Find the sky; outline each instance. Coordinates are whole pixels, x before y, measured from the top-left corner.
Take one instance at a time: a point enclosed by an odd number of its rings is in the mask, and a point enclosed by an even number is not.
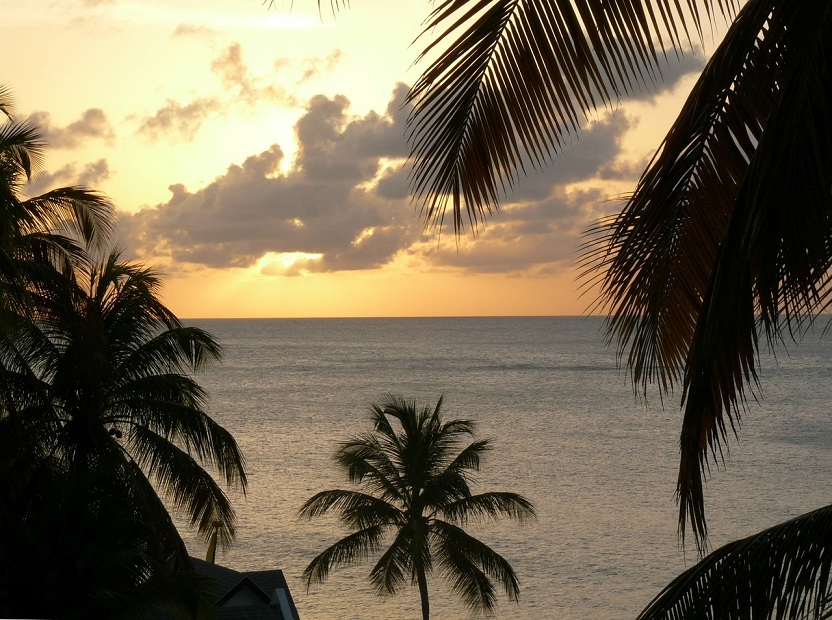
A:
[[[621,209],[620,196],[632,190],[704,64],[702,51],[693,50],[664,69],[665,82],[609,109],[600,110],[550,166],[524,177],[477,235],[428,232],[408,194],[404,95],[426,66],[414,63],[426,39],[418,39],[431,4],[422,0],[360,0],[334,15],[325,0],[319,14],[317,0],[279,0],[271,7],[258,0],[32,0],[5,3],[0,29],[5,69],[0,82],[11,89],[17,117],[36,120],[49,140],[45,162],[26,192],[33,196],[58,186],[81,184],[104,192],[118,208],[116,239],[125,258],[156,267],[164,276],[163,300],[181,318],[403,316],[579,315],[591,308],[597,293],[579,279],[577,261],[583,232],[598,218]]]

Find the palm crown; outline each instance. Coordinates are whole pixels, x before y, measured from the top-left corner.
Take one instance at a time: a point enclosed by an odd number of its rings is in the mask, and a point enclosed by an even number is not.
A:
[[[341,519],[353,532],[321,553],[309,564],[303,575],[308,584],[324,581],[332,568],[364,558],[369,554],[380,551],[390,535],[392,540],[370,572],[370,581],[379,593],[397,593],[408,580],[419,587],[424,619],[429,616],[427,575],[436,564],[443,573],[450,576],[453,590],[474,610],[491,611],[497,601],[492,579],[499,583],[512,601],[519,596],[519,583],[511,566],[502,556],[462,529],[469,521],[505,516],[522,520],[535,516],[531,502],[516,493],[498,492],[472,494],[470,484],[484,454],[490,447],[488,440],[478,440],[462,447],[463,438],[473,435],[474,423],[466,420],[443,421],[440,414],[442,399],[433,407],[418,409],[415,402],[391,395],[382,403],[371,406],[373,432],[363,434],[341,444],[334,458],[361,490],[332,490],[319,493],[302,505],[301,514],[311,518],[335,510]]]
[[[189,373],[219,359],[221,347],[206,331],[183,326],[157,298],[158,278],[151,270],[122,262],[118,253],[111,253],[101,264],[74,268],[44,283],[36,294],[34,320],[20,319],[0,350],[11,403],[6,423],[29,437],[18,446],[16,477],[22,487],[29,483],[25,471],[36,477],[42,458],[58,458],[71,473],[105,469],[128,491],[146,523],[154,524],[167,556],[179,564],[187,562],[187,554],[159,494],[186,516],[207,538],[215,521],[225,522],[229,536],[233,536],[234,513],[226,495],[200,463],[214,465],[228,484],[246,488],[244,460],[232,436],[204,412],[205,394]]]
[[[205,395],[191,374],[220,358],[220,346],[207,332],[183,326],[159,300],[159,279],[153,270],[124,262],[117,251],[96,259],[106,245],[111,226],[112,206],[102,194],[78,187],[61,188],[25,199],[24,188],[37,168],[43,148],[43,134],[36,125],[12,119],[8,90],[0,87],[0,112],[9,119],[0,126],[0,529],[4,534],[0,550],[0,613],[62,617],[137,617],[163,604],[192,613],[205,603],[202,581],[189,570],[188,554],[166,507],[179,511],[207,538],[216,522],[223,522],[224,544],[234,535],[234,513],[224,492],[202,465],[214,466],[229,486],[246,489],[244,460],[232,436],[204,412]]]
[[[111,229],[112,205],[101,193],[74,186],[54,189],[42,195],[26,198],[22,195],[26,185],[41,163],[44,147],[43,133],[37,125],[13,119],[10,90],[0,85],[0,113],[6,116],[6,122],[0,125],[0,275],[4,302],[9,302],[10,285],[14,287],[18,298],[21,294],[21,289],[33,270],[38,272],[45,261],[80,261],[84,259],[82,248],[79,244],[95,247],[104,245]]]

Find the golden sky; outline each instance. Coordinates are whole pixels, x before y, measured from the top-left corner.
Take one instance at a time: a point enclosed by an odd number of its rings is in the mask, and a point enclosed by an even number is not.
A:
[[[631,190],[703,64],[701,54],[691,53],[665,70],[665,83],[597,116],[551,166],[524,179],[477,237],[427,234],[408,196],[403,96],[422,68],[411,66],[422,46],[416,39],[430,5],[422,0],[362,0],[334,17],[327,9],[319,16],[316,0],[278,1],[271,10],[259,0],[31,0],[4,5],[0,27],[5,71],[0,80],[12,89],[18,117],[33,117],[45,128],[49,142],[45,165],[28,189],[31,196],[61,185],[84,184],[107,193],[119,209],[117,242],[129,258],[156,265],[165,276],[164,300],[181,318],[254,317],[552,315],[582,314],[593,300],[591,291],[581,296],[575,263],[582,232],[599,216],[620,208],[613,198]]]

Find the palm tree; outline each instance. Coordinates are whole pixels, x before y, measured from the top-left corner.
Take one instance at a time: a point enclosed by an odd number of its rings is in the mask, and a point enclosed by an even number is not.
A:
[[[518,600],[519,582],[510,564],[491,548],[462,529],[468,522],[502,516],[523,520],[534,517],[534,509],[530,501],[515,493],[493,492],[472,495],[469,484],[490,444],[488,440],[477,440],[461,448],[463,438],[473,435],[474,423],[466,420],[444,421],[441,416],[442,397],[433,409],[428,406],[418,409],[415,402],[391,395],[381,403],[370,406],[373,430],[342,443],[334,458],[361,490],[329,490],[317,494],[304,503],[300,515],[312,518],[334,510],[342,522],[354,531],[315,557],[302,574],[308,585],[324,581],[332,568],[354,562],[381,550],[389,535],[393,540],[370,572],[369,580],[379,594],[393,594],[399,591],[408,579],[419,588],[423,620],[429,619],[428,576],[435,563],[452,581],[452,587],[472,610],[490,612],[497,602],[492,579],[499,582],[511,600]]]
[[[6,118],[6,122],[0,125],[0,281],[3,307],[19,300],[31,276],[56,261],[75,262],[84,259],[83,246],[103,247],[111,231],[113,208],[108,199],[100,193],[78,186],[58,188],[39,196],[24,198],[24,191],[34,172],[41,165],[45,144],[42,130],[34,123],[14,120],[10,91],[0,84],[0,111]]]
[[[211,335],[197,328],[184,326],[158,299],[159,279],[153,270],[123,262],[116,251],[97,264],[75,265],[32,292],[35,311],[33,318],[19,317],[0,344],[0,363],[6,376],[7,400],[15,408],[0,417],[0,436],[3,440],[2,460],[3,488],[23,504],[54,461],[71,476],[105,471],[109,496],[130,508],[131,517],[147,527],[164,560],[179,568],[189,567],[187,552],[164,502],[180,513],[208,539],[215,521],[223,521],[227,536],[234,537],[234,511],[224,491],[202,464],[214,466],[227,485],[246,490],[245,460],[232,436],[204,412],[205,393],[190,374],[220,359],[220,346]]]
[[[202,581],[189,568],[187,553],[163,500],[182,512],[207,536],[215,519],[228,523],[222,543],[233,537],[233,511],[224,493],[199,463],[215,464],[229,484],[246,488],[244,462],[232,437],[203,412],[204,393],[189,374],[220,357],[220,347],[209,334],[183,326],[158,300],[159,279],[153,271],[121,262],[116,252],[97,265],[91,255],[105,246],[111,228],[112,206],[103,195],[80,187],[59,188],[40,196],[24,198],[25,186],[40,163],[44,146],[42,131],[32,123],[14,121],[8,89],[0,87],[0,110],[8,120],[0,126],[0,529],[4,534],[0,552],[0,612],[4,615],[41,615],[51,617],[135,617],[162,603],[192,614],[202,603]]]

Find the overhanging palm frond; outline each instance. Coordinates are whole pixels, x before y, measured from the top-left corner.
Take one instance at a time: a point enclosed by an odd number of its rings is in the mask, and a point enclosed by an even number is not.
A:
[[[584,275],[596,275],[603,285],[599,305],[609,307],[608,338],[617,341],[619,356],[626,352],[635,385],[656,381],[667,393],[681,377],[698,315],[722,238],[747,167],[771,105],[770,84],[763,84],[748,68],[759,63],[755,50],[759,34],[768,21],[768,9],[759,3],[749,3],[734,23],[721,46],[715,52],[692,91],[681,112],[621,213],[592,229],[581,260],[588,268]]]
[[[589,112],[614,102],[621,95],[657,81],[666,45],[680,53],[685,38],[689,44],[689,24],[701,33],[700,5],[712,16],[717,3],[724,14],[731,15],[739,3],[688,0],[687,6],[668,0],[608,3],[597,0],[445,0],[438,3],[426,23],[425,34],[438,31],[421,56],[439,55],[414,85],[408,99],[414,106],[410,121],[413,165],[412,190],[428,226],[441,227],[447,207],[453,210],[454,230],[461,232],[465,213],[473,230],[497,208],[501,196],[513,185],[527,165],[539,167],[559,151],[565,138],[577,135]]]
[[[685,413],[680,443],[682,452],[678,489],[680,500],[680,526],[684,529],[687,517],[702,550],[706,532],[701,479],[707,467],[706,457],[726,436],[726,418],[735,431],[745,386],[756,378],[758,313],[770,343],[781,337],[781,315],[793,337],[796,323],[824,308],[828,294],[829,269],[832,262],[832,121],[824,111],[832,101],[829,51],[832,47],[832,8],[827,2],[815,1],[799,7],[784,1],[771,14],[762,40],[774,39],[760,47],[775,56],[766,60],[774,67],[769,78],[775,101],[742,183],[713,271],[688,356],[684,385]]]
[[[725,619],[766,618],[789,619],[829,617],[832,607],[832,506],[827,506],[738,541],[732,542],[715,551],[671,582],[639,616],[639,620],[678,619]]]
[[[755,385],[759,315],[770,342],[781,339],[782,315],[791,333],[803,318],[824,307],[832,249],[832,203],[831,126],[825,110],[832,101],[828,70],[832,36],[829,3],[814,0],[799,7],[786,1],[751,0],[744,6],[694,88],[681,113],[620,216],[591,230],[584,259],[588,275],[597,275],[602,285],[601,305],[612,309],[608,334],[626,357],[636,386],[656,381],[664,394],[681,382],[685,409],[678,488],[681,537],[690,525],[703,552],[707,536],[701,482],[710,457],[719,462],[729,426],[735,431],[747,390]]]

